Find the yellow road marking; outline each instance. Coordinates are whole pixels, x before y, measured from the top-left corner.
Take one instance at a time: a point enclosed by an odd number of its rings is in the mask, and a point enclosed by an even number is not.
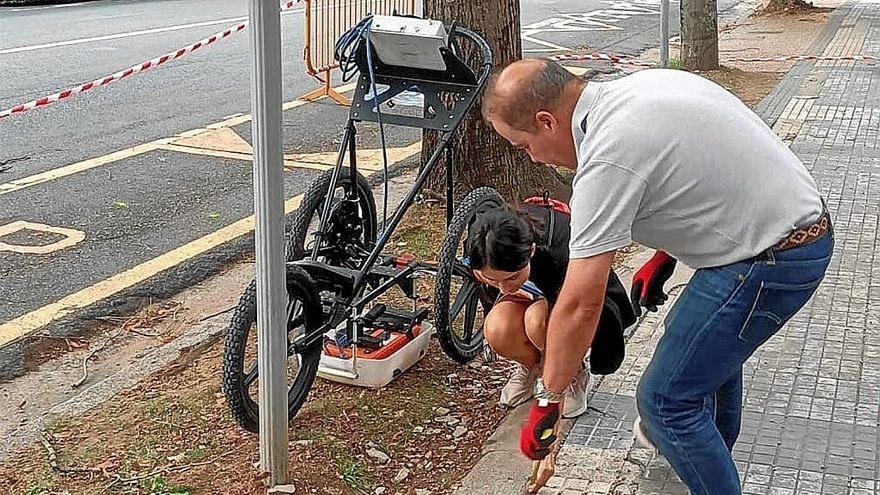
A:
[[[254,229],[255,216],[251,215],[236,222],[132,268],[117,274],[50,304],[16,318],[0,325],[0,347],[29,334],[52,322],[145,280],[159,273],[218,246],[248,233]],[[298,195],[284,202],[285,214],[293,212],[299,206],[303,195]]]
[[[160,147],[160,149],[203,156],[208,156],[246,161],[252,163],[253,159],[253,155],[249,154],[202,148],[191,147],[174,144],[168,144]],[[322,171],[332,168],[334,166],[316,163],[297,163],[284,160],[284,168],[289,169],[304,168]]]
[[[160,149],[204,156],[208,156],[249,161],[253,161],[253,155],[249,153],[243,153],[210,149],[190,147],[173,144],[168,144],[160,147]]]
[[[339,151],[327,152],[291,154],[284,154],[284,168],[289,169],[311,169],[323,171],[334,168]],[[192,154],[247,161],[252,162],[253,154],[241,152],[181,145],[176,141],[175,143],[162,145],[159,149]],[[382,158],[381,149],[365,149],[357,151],[358,169],[369,171],[377,171],[382,169]],[[402,147],[388,148],[387,152],[389,164],[398,162],[421,151],[421,141]]]
[[[232,129],[228,127],[224,127],[216,129],[210,129],[195,135],[176,140],[172,144],[191,147],[232,152],[239,153],[252,154],[253,150],[251,145],[237,133]]]
[[[18,191],[36,185],[101,166],[123,159],[139,155],[156,149],[163,144],[170,142],[169,137],[114,152],[107,155],[86,160],[26,177],[8,182],[0,185],[0,195]]]
[[[0,347],[29,335],[50,323],[135,285],[183,262],[248,233],[254,229],[254,216],[252,215],[134,267],[112,276],[55,302],[32,311],[0,325]],[[418,153],[422,143],[418,142],[392,154],[398,161]],[[302,199],[302,194],[285,201],[284,209],[286,215],[297,209]],[[389,153],[389,165],[395,163]]]
[[[286,164],[290,163],[294,166],[307,166],[310,164],[322,165],[329,168],[335,165],[338,154],[338,150],[333,152],[310,153],[304,154],[289,154],[284,156]],[[357,150],[357,168],[360,169],[377,171],[383,169],[383,158],[381,149],[367,149],[363,150]],[[389,165],[403,160],[421,151],[421,140],[404,147],[387,148],[387,156]]]
[[[147,143],[141,144],[105,155],[43,172],[5,183],[0,184],[0,195],[18,191],[36,185],[71,175],[155,150],[159,147],[179,139],[195,136],[204,132],[208,129],[217,129],[223,127],[231,127],[251,120],[252,116],[249,114],[230,118],[206,127],[183,132],[173,137],[163,138]],[[295,100],[282,105],[283,110],[293,109],[309,103],[303,100]],[[347,92],[354,88],[354,84],[348,84],[335,89],[339,92]]]
[[[48,254],[74,245],[85,239],[85,233],[81,231],[74,229],[58,227],[53,227],[48,225],[23,221],[17,221],[6,225],[0,226],[0,238],[5,236],[25,229],[35,231],[56,234],[64,236],[65,238],[50,244],[33,246],[10,244],[0,241],[0,251],[8,251],[23,254]]]

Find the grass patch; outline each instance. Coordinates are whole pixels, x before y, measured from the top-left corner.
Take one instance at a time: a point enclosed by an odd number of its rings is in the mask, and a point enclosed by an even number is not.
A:
[[[338,469],[346,486],[358,491],[367,492],[372,484],[371,477],[362,464],[353,457],[350,453],[346,453],[337,457],[336,460]]]
[[[404,219],[393,234],[387,247],[387,251],[399,254],[410,254],[422,261],[436,260],[446,232],[446,208],[435,201],[426,201],[412,205]]]
[[[49,495],[55,487],[57,482],[56,475],[52,472],[47,470],[30,483],[25,491],[21,492],[24,495]]]
[[[183,486],[174,486],[172,485],[160,475],[156,475],[141,482],[141,487],[146,490],[149,495],[189,495],[193,492],[191,488]]]
[[[210,453],[206,448],[198,447],[186,452],[185,457],[188,462],[193,462],[200,461],[206,459]]]

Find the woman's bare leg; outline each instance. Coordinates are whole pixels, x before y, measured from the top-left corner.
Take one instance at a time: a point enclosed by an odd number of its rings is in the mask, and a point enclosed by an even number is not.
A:
[[[526,303],[514,300],[502,300],[495,304],[487,316],[484,325],[484,335],[492,349],[501,356],[519,363],[531,370],[539,364],[541,357],[541,351],[533,342],[527,334],[526,314],[531,307]]]
[[[542,352],[545,346],[547,326],[550,312],[549,305],[546,299],[540,299],[526,308],[524,314],[525,332],[530,341],[535,348]]]

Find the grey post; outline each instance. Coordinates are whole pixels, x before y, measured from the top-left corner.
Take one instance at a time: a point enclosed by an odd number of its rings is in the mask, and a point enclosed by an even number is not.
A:
[[[253,62],[252,66],[251,89],[253,124],[254,182],[257,308],[259,393],[260,464],[263,471],[270,473],[268,480],[270,486],[288,483],[287,399],[286,386],[287,377],[286,296],[283,239],[284,228],[281,125],[281,49],[280,8],[278,0],[250,0],[250,34]]]
[[[669,57],[669,0],[660,0],[660,59],[662,67],[668,67]]]

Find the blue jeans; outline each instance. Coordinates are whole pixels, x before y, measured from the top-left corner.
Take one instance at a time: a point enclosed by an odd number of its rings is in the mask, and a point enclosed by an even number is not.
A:
[[[637,403],[644,430],[694,495],[736,495],[741,493],[740,482],[731,451],[739,433],[742,410],[742,367],[745,361],[808,301],[824,277],[834,244],[831,228],[824,236],[810,243],[783,251],[766,251],[756,258],[715,268],[698,269],[665,320],[666,330],[639,385]]]

